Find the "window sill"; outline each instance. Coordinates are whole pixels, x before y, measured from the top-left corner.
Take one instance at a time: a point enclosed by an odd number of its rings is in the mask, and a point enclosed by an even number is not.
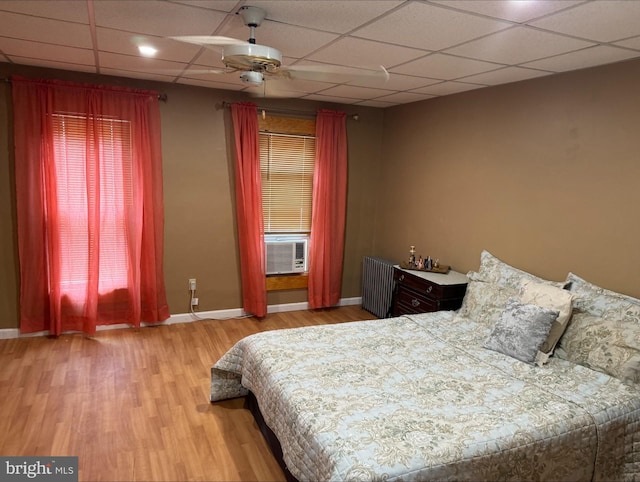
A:
[[[298,289],[306,289],[308,286],[308,274],[291,274],[293,275],[271,276],[266,276],[266,287],[267,291],[287,290]]]

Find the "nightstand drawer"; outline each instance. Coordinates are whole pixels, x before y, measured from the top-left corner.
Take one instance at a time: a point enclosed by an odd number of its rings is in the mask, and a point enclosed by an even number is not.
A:
[[[408,273],[402,272],[397,269],[394,273],[394,277],[395,281],[415,290],[423,293],[437,299],[445,298],[445,287],[442,286],[428,280],[423,279]]]
[[[407,286],[403,286],[402,288],[398,289],[396,299],[396,307],[393,308],[401,313],[418,313],[436,311],[438,310],[438,305],[437,301],[427,296],[422,292],[412,289]]]

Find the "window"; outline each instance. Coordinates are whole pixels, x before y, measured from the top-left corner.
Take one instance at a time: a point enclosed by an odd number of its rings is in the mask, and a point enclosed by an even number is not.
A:
[[[131,261],[126,236],[125,210],[130,209],[133,203],[132,155],[130,122],[117,119],[101,118],[88,118],[84,115],[54,114],[52,118],[56,188],[60,258],[60,291],[73,302],[82,303],[85,297],[90,263],[98,263],[98,294],[105,294],[128,286],[128,276]],[[93,214],[99,219],[100,241],[96,243],[89,227],[89,218]],[[86,150],[100,149],[100,164],[87,162],[87,158],[97,158]]]
[[[312,196],[315,153],[315,120],[274,117],[270,116],[260,120],[260,153],[264,226],[265,234],[279,234],[310,233],[311,229]]]

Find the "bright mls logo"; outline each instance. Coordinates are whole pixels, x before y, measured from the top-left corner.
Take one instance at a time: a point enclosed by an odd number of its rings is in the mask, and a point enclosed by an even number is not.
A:
[[[0,482],[36,481],[57,482],[78,482],[78,457],[0,457]]]

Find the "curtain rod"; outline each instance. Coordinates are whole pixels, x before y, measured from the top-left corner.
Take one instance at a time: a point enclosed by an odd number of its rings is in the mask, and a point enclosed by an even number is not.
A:
[[[168,98],[168,95],[165,93],[158,93],[157,97],[159,101],[166,102],[167,102]],[[10,78],[1,77],[0,80],[1,82],[10,83],[12,82]]]
[[[283,108],[273,107],[266,107],[258,105],[256,107],[258,111],[264,111],[268,113],[276,113],[294,115],[301,117],[314,118],[316,117],[316,112]],[[359,119],[359,115],[357,114],[348,114],[347,117],[357,121]],[[225,108],[232,106],[232,102],[223,101],[221,105]]]

